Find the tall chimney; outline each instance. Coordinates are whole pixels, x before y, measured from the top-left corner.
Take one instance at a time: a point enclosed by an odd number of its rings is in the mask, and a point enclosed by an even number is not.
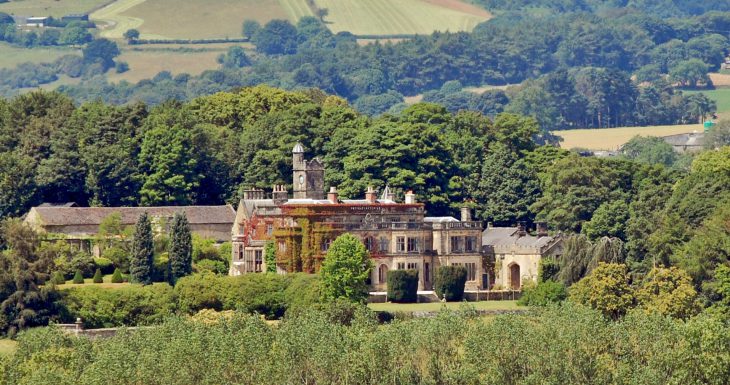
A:
[[[275,204],[281,204],[287,201],[288,199],[288,193],[285,188],[284,185],[274,185],[273,187],[272,198],[273,199]]]
[[[415,195],[410,189],[405,195],[405,204],[415,204],[416,202]]]
[[[367,202],[372,204],[376,203],[377,197],[376,199],[376,194],[372,186],[368,186],[367,190],[365,194],[365,198]]]
[[[333,186],[329,188],[331,189],[327,195],[327,200],[331,203],[335,204],[339,202],[338,197],[338,193],[336,187]]]
[[[461,217],[461,221],[464,222],[468,222],[472,220],[471,213],[471,209],[468,207],[461,207],[460,211]]]
[[[539,237],[548,236],[548,229],[547,222],[538,222],[536,223],[537,229],[537,234]]]

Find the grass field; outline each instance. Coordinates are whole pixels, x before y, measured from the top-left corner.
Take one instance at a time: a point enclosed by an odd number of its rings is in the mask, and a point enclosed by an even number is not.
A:
[[[622,145],[632,138],[637,135],[646,136],[664,136],[676,134],[694,132],[692,131],[702,132],[704,127],[700,124],[693,124],[689,125],[660,126],[638,127],[628,127],[601,129],[584,129],[556,131],[552,132],[565,140],[561,143],[561,147],[566,149],[577,148],[583,148],[591,150],[616,150]]]
[[[206,70],[219,68],[215,58],[228,48],[215,48],[206,46],[205,50],[190,52],[171,49],[164,50],[156,49],[149,49],[135,50],[125,49],[116,60],[128,62],[130,70],[120,75],[111,70],[107,76],[109,81],[114,82],[125,80],[132,82],[137,82],[143,79],[148,79],[153,77],[161,71],[170,71],[173,75],[181,73],[187,73],[193,75],[197,75]]]
[[[7,354],[11,354],[15,351],[17,344],[15,341],[6,339],[0,339],[0,355]]]
[[[123,38],[123,34],[128,30],[138,28],[144,23],[144,19],[121,15],[121,13],[126,11],[131,8],[145,2],[145,0],[118,0],[90,14],[90,19],[96,22],[101,31],[101,36],[108,38],[119,39]],[[154,38],[150,36],[143,36],[146,38]]]
[[[117,288],[127,286],[130,284],[128,283],[111,283],[112,275],[106,275],[103,277],[104,283],[97,284],[93,283],[93,279],[89,278],[85,279],[85,284],[73,284],[72,280],[68,280],[65,284],[56,286],[62,290],[76,287],[91,286],[102,288]]]
[[[3,42],[0,45],[0,68],[10,68],[14,67],[18,64],[25,62],[34,62],[38,63],[45,62],[50,62],[61,56],[68,54],[80,54],[80,51],[74,49],[58,47],[48,48],[23,48],[15,47]]]
[[[318,7],[327,9],[330,13],[325,19],[333,32],[348,31],[354,34],[363,35],[410,34],[429,34],[436,30],[447,31],[471,31],[477,24],[490,18],[490,14],[485,10],[458,0],[400,0],[396,1],[384,0],[315,0]]]
[[[432,303],[399,304],[393,303],[372,303],[367,305],[371,310],[378,311],[386,311],[393,312],[400,311],[404,312],[425,311],[436,311],[440,310],[445,306],[450,309],[458,309],[464,304],[461,302],[451,302],[445,303],[436,302]],[[508,310],[525,309],[524,307],[520,307],[517,305],[517,301],[481,301],[477,302],[468,302],[468,304],[478,310]]]
[[[719,113],[725,113],[730,112],[730,88],[718,88],[714,90],[700,91],[683,91],[684,94],[692,94],[702,92],[709,98],[717,102],[717,109]]]
[[[17,0],[0,4],[0,12],[21,16],[48,16],[59,17],[70,14],[85,13],[113,0]]]

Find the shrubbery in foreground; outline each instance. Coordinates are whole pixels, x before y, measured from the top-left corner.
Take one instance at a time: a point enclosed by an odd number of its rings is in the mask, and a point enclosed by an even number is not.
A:
[[[108,384],[111,378],[117,384],[173,385],[216,384],[621,384],[629,383],[654,384],[724,384],[730,376],[730,326],[707,314],[683,321],[631,310],[620,322],[609,321],[599,312],[581,306],[565,305],[526,315],[503,315],[487,321],[460,313],[444,311],[437,318],[408,320],[378,326],[372,313],[360,306],[306,311],[284,319],[280,325],[271,327],[258,317],[238,314],[218,322],[196,322],[175,317],[158,327],[134,332],[124,331],[114,338],[93,340],[65,336],[50,328],[30,330],[20,335],[18,350],[13,357],[0,362],[0,385]]]

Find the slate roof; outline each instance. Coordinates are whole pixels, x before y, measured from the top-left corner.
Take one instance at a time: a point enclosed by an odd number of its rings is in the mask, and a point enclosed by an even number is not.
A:
[[[177,212],[184,211],[190,224],[233,224],[235,217],[235,212],[230,204],[223,206],[173,206],[151,207],[83,207],[41,206],[33,208],[39,217],[41,224],[48,226],[91,225],[99,225],[103,219],[116,212],[121,214],[123,224],[135,224],[142,213],[146,212],[153,217],[171,217]]]
[[[522,236],[518,236],[518,227],[491,227],[483,231],[482,236],[482,244],[486,246],[503,247],[512,246],[541,248],[551,243],[555,238],[551,236],[534,236],[529,234]]]

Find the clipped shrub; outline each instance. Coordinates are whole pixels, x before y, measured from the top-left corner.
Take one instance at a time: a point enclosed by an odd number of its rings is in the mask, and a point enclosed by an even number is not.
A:
[[[66,283],[66,281],[65,277],[63,273],[59,271],[56,271],[53,276],[52,278],[52,282],[57,285],[61,285]]]
[[[270,274],[246,274],[236,277],[220,277],[219,280],[224,284],[223,293],[223,305],[225,310],[236,310],[248,313],[256,313],[264,315],[268,319],[274,319],[281,318],[287,310],[287,304],[285,298],[285,292],[291,281],[290,277],[284,275]]]
[[[401,303],[411,303],[417,301],[418,277],[418,270],[393,270],[388,272],[387,279],[387,297],[389,301]]]
[[[545,306],[552,303],[561,302],[567,298],[567,291],[564,284],[550,280],[537,283],[529,282],[524,284],[522,290],[522,295],[518,302],[518,305],[527,306]]]
[[[434,280],[434,288],[437,295],[447,301],[461,301],[463,297],[467,275],[467,269],[463,266],[459,266],[453,265],[451,266],[441,266],[436,269]]]
[[[115,268],[114,264],[110,259],[102,257],[98,257],[93,259],[95,265],[98,270],[101,270],[102,275],[112,274]]]
[[[124,281],[123,277],[119,268],[116,268],[112,276],[111,281],[113,283],[123,283]]]
[[[211,272],[220,275],[224,275],[228,273],[228,270],[226,266],[222,261],[216,260],[206,259],[202,259],[194,264],[195,269],[199,272]]]
[[[82,284],[84,283],[84,279],[82,274],[80,270],[76,270],[75,274],[73,278],[73,283],[76,284]]]
[[[93,283],[98,284],[104,283],[103,282],[103,276],[100,269],[97,268],[93,277]]]

